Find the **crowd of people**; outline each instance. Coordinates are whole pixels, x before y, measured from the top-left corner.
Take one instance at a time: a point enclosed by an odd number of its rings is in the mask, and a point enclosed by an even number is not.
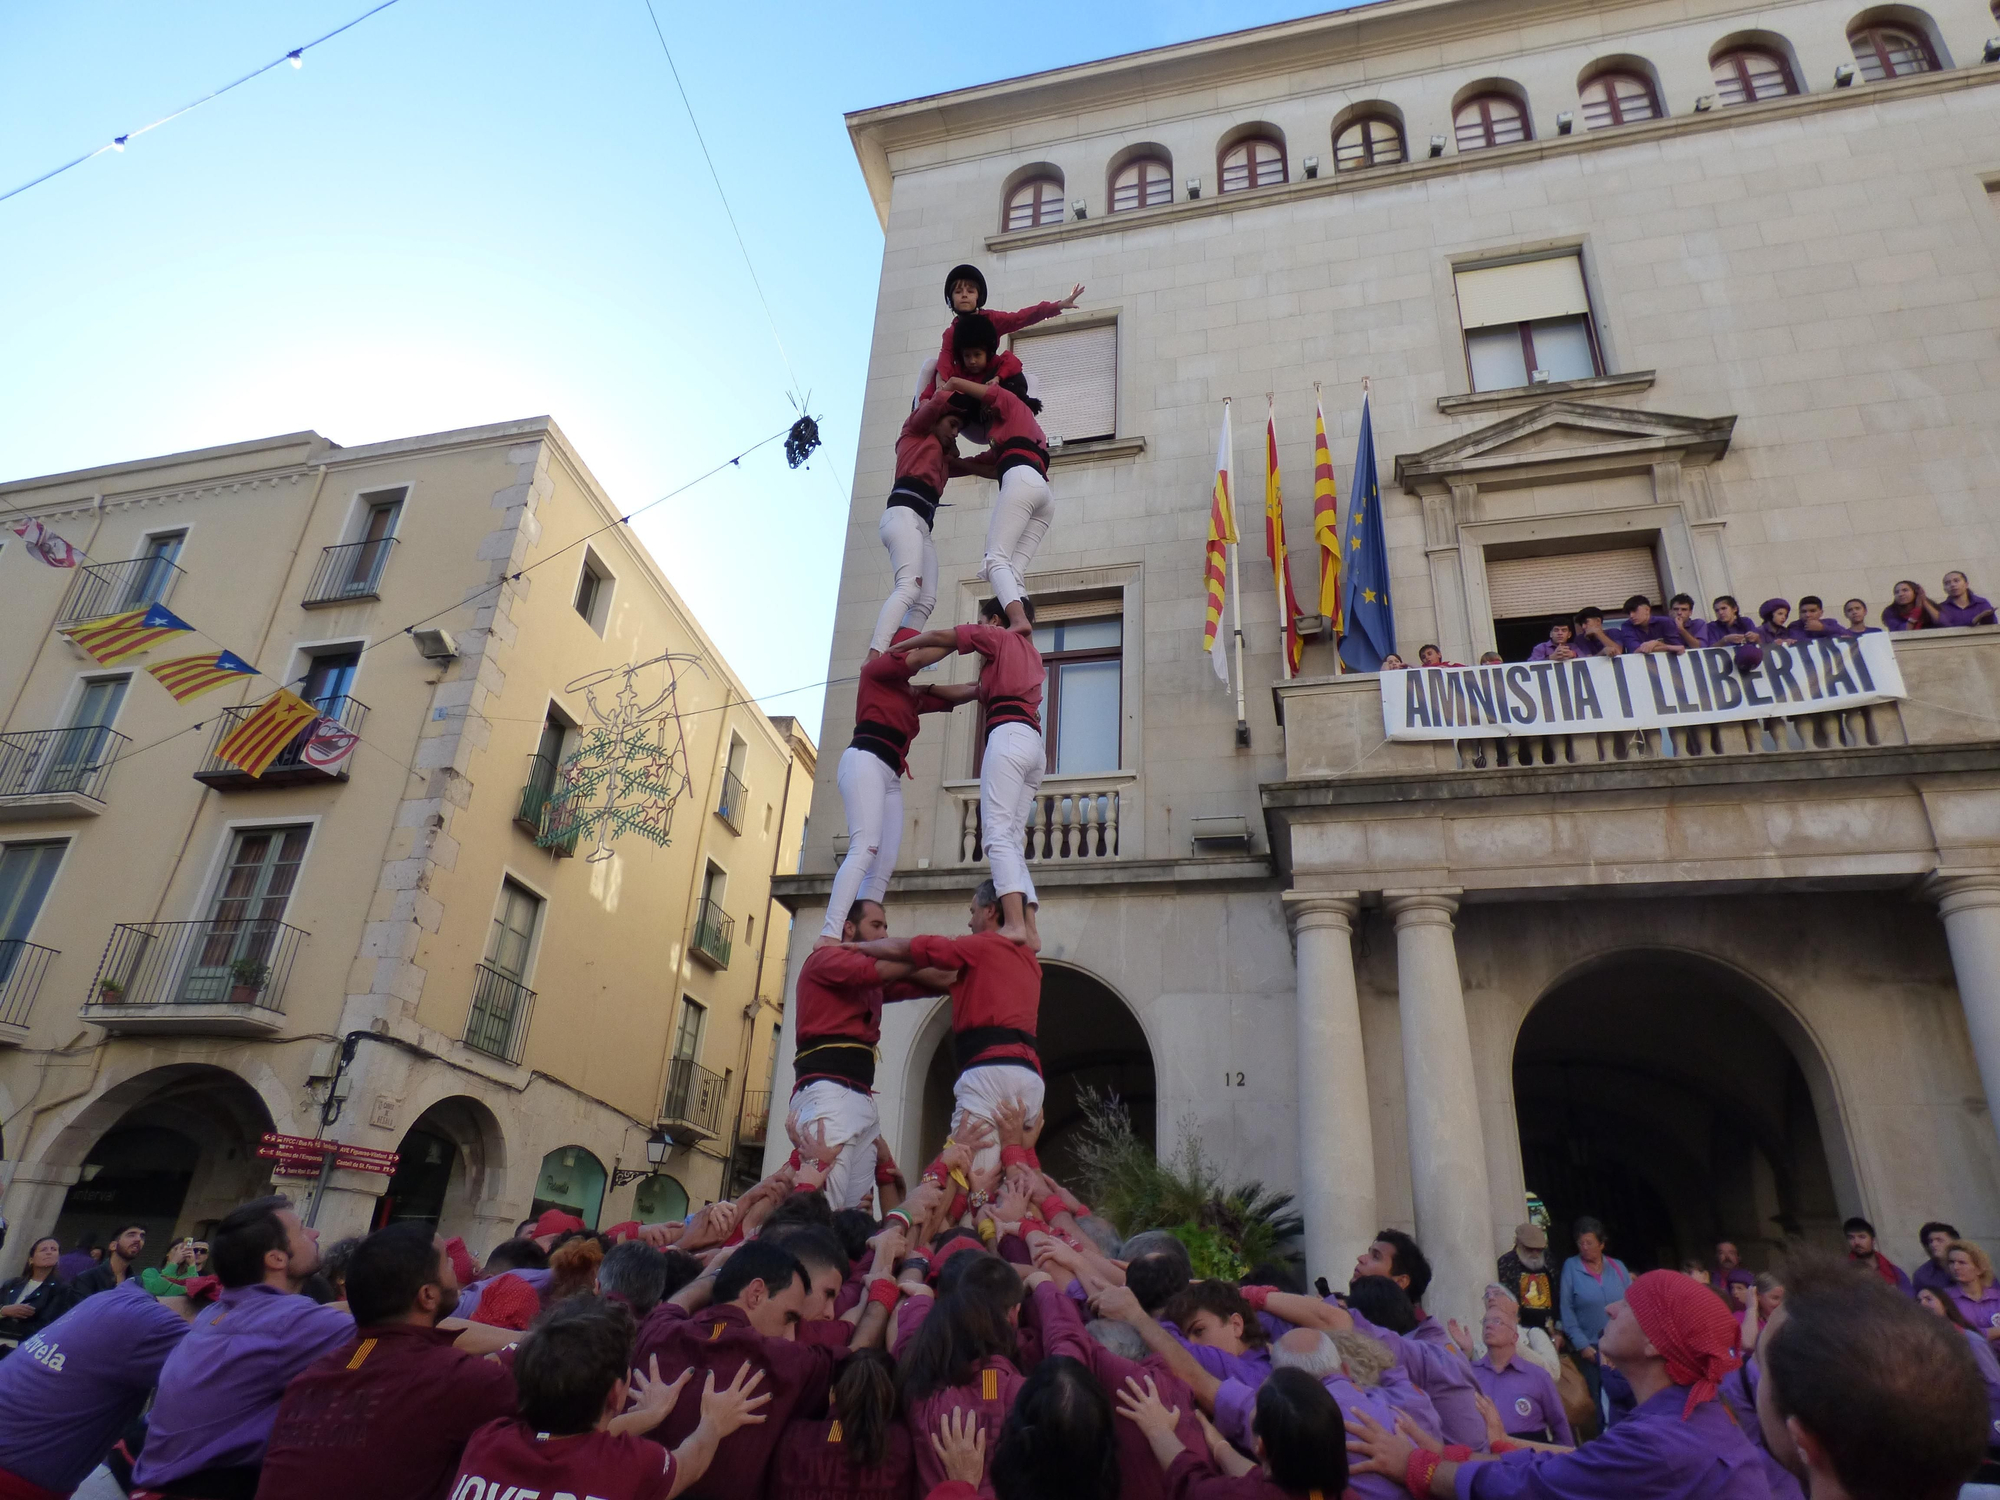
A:
[[[1744,616],[1735,597],[1723,594],[1712,601],[1710,617],[1697,617],[1695,599],[1684,593],[1674,595],[1661,615],[1643,594],[1625,600],[1621,617],[1608,626],[1604,610],[1590,605],[1550,627],[1548,638],[1531,648],[1530,661],[1563,661],[1586,657],[1732,647],[1745,669],[1760,663],[1763,648],[1774,643],[1860,636],[1875,633],[2000,624],[1994,604],[1972,591],[1966,573],[1954,570],[1943,575],[1941,597],[1934,600],[1920,584],[1908,579],[1895,583],[1892,601],[1879,612],[1880,625],[1869,624],[1870,604],[1857,597],[1843,602],[1840,621],[1831,618],[1821,597],[1807,594],[1799,600],[1795,618],[1791,601],[1778,596],[1761,602],[1755,622]],[[1459,667],[1465,664],[1446,660],[1438,645],[1425,643],[1419,650],[1417,666]],[[1411,664],[1393,653],[1383,659],[1383,670],[1405,669]],[[1489,650],[1479,658],[1482,665],[1502,662],[1501,653]]]

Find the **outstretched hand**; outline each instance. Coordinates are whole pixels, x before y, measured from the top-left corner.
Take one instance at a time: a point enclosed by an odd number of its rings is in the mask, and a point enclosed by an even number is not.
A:
[[[648,1370],[643,1372],[635,1368],[630,1372],[630,1415],[643,1415],[645,1419],[640,1430],[649,1431],[671,1414],[682,1391],[691,1379],[692,1369],[684,1370],[678,1378],[670,1382],[661,1379],[657,1354],[649,1357]]]
[[[937,1432],[930,1437],[931,1444],[944,1468],[947,1479],[978,1487],[985,1478],[985,1432],[974,1413],[963,1408],[951,1408],[941,1421]]]
[[[1128,1375],[1124,1388],[1115,1392],[1119,1415],[1131,1421],[1150,1437],[1156,1434],[1170,1436],[1175,1433],[1181,1414],[1179,1408],[1168,1408],[1161,1400],[1154,1380],[1149,1374],[1142,1387],[1137,1377]]]
[[[756,1410],[772,1400],[770,1392],[757,1393],[757,1387],[764,1379],[764,1371],[745,1360],[729,1386],[717,1391],[714,1371],[707,1373],[701,1401],[701,1423],[724,1437],[744,1426],[761,1424],[769,1418]]]

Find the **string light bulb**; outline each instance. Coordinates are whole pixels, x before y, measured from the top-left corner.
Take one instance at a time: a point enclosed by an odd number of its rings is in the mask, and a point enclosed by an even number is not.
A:
[[[295,70],[302,69],[303,65],[302,49],[296,49],[287,54],[291,66]]]

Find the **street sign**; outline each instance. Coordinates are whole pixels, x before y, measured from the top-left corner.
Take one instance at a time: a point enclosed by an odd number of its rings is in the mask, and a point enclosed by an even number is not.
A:
[[[318,1176],[331,1158],[331,1167],[393,1176],[398,1163],[398,1153],[364,1148],[339,1142],[267,1132],[263,1135],[256,1155],[275,1162],[274,1173],[285,1176]]]

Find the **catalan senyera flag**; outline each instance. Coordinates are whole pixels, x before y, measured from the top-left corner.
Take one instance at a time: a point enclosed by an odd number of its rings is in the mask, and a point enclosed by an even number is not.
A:
[[[179,702],[186,702],[228,682],[255,675],[257,670],[231,652],[224,650],[171,659],[148,666],[146,670]]]
[[[1228,667],[1221,622],[1227,594],[1227,547],[1238,541],[1233,515],[1230,472],[1232,450],[1230,404],[1225,401],[1205,554],[1206,610],[1202,647],[1209,652],[1216,675],[1227,685]]]
[[[145,608],[131,610],[86,623],[65,632],[69,638],[101,664],[108,666],[120,663],[165,640],[194,631],[192,627],[158,603]]]
[[[1275,415],[1267,414],[1265,499],[1267,556],[1273,567],[1275,597],[1283,628],[1286,677],[1297,675],[1302,658],[1304,642],[1297,630],[1298,605],[1290,577],[1275,432]]]
[[[270,764],[298,735],[301,730],[319,718],[319,711],[288,690],[280,688],[238,724],[215,749],[217,758],[235,766],[254,778],[260,777]]]
[[[1321,403],[1316,399],[1314,509],[1314,534],[1318,545],[1320,582],[1318,612],[1329,622],[1328,629],[1336,633],[1343,628],[1342,611],[1341,565],[1338,532],[1339,519],[1337,489]]]

